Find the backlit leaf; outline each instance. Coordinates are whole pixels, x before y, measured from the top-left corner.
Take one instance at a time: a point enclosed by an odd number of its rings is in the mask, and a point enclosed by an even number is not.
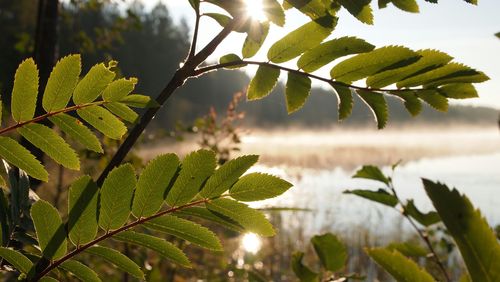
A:
[[[98,224],[104,231],[113,230],[119,228],[125,224],[129,217],[131,209],[132,199],[134,193],[134,189],[136,185],[136,178],[133,166],[129,164],[125,164],[116,168],[111,171],[104,181],[101,189],[100,190],[100,208]]]
[[[219,59],[219,63],[221,64],[225,64],[230,63],[237,62],[241,61],[241,58],[237,55],[232,53],[230,54],[225,55]],[[227,69],[236,69],[240,68],[245,65],[234,65],[225,67]]]
[[[88,103],[92,102],[97,99],[97,98],[112,81],[115,77],[115,73],[109,69],[111,67],[105,66],[102,62],[92,67],[89,71],[77,85],[74,92],[73,96],[73,100],[76,105]]]
[[[324,268],[327,270],[334,272],[341,270],[347,262],[347,250],[345,245],[334,235],[330,233],[327,233],[323,235],[317,235],[312,238],[311,242]]]
[[[242,54],[244,58],[249,58],[255,56],[260,49],[268,35],[269,31],[269,23],[265,23],[253,24],[249,33],[251,32],[254,34],[249,34],[246,38],[242,50]],[[269,1],[277,1],[275,0],[266,0]]]
[[[370,249],[366,249],[367,254],[398,281],[411,282],[433,282],[435,281],[429,273],[422,269],[413,261],[407,258],[397,251],[394,250],[392,251],[382,248],[372,248]]]
[[[294,185],[275,176],[262,173],[251,173],[240,178],[230,189],[230,196],[235,199],[241,201],[257,201],[272,198],[281,195]]]
[[[152,236],[131,231],[126,231],[113,236],[114,239],[144,247],[150,249],[154,251],[164,258],[168,259],[176,263],[185,267],[190,267],[190,263],[188,259],[184,253],[179,249],[169,242],[159,238]]]
[[[139,177],[132,207],[132,212],[137,218],[150,216],[157,212],[161,207],[163,203],[165,194],[167,190],[178,170],[179,166],[179,158],[174,154],[165,154],[157,157],[149,162]]]
[[[404,207],[404,212],[411,217],[421,224],[427,227],[433,224],[437,223],[441,221],[440,217],[437,213],[433,211],[426,213],[421,212],[415,205],[413,200],[408,200],[406,205]]]
[[[397,83],[397,88],[409,87],[413,87],[421,85],[425,85],[430,87],[447,84],[449,83],[460,82],[466,83],[481,82],[485,81],[489,79],[485,74],[462,64],[456,63],[450,63],[423,73],[418,73],[403,80]]]
[[[478,97],[478,94],[475,88],[472,84],[464,83],[458,83],[454,84],[450,84],[443,86],[439,88],[439,93],[449,98],[458,99],[463,99],[474,98]]]
[[[110,101],[114,102],[119,101],[125,97],[133,91],[137,83],[138,79],[133,77],[128,79],[122,78],[114,81],[109,84],[104,90],[102,94],[102,98],[106,101]]]
[[[389,250],[396,250],[402,254],[406,256],[419,257],[423,257],[427,256],[428,252],[427,250],[415,244],[407,242],[402,242],[404,243],[393,243],[389,244],[386,248]]]
[[[221,198],[221,199],[214,200],[206,204],[207,208],[212,211],[223,215],[228,217],[242,225],[245,229],[249,231],[266,237],[275,235],[275,231],[270,223],[262,213],[249,207],[246,205],[233,200]]]
[[[217,251],[221,251],[222,247],[216,235],[208,229],[196,223],[177,217],[169,215],[165,215],[151,220],[145,223],[146,227],[151,229],[169,234],[197,245],[204,248]]]
[[[413,13],[419,13],[419,7],[416,1],[417,0],[391,0],[392,3],[398,8],[404,11],[410,12]]]
[[[350,88],[338,85],[332,84],[331,84],[334,89],[337,96],[339,102],[338,104],[338,108],[339,120],[343,120],[350,116],[352,112],[353,104],[353,100],[352,93]]]
[[[295,7],[299,11],[308,16],[313,20],[317,19],[322,17],[329,16],[328,12],[322,0],[285,0],[282,5],[287,9],[291,7]]]
[[[133,261],[118,251],[113,249],[101,246],[93,246],[85,250],[85,252],[102,258],[108,262],[113,264],[121,270],[126,272],[139,279],[144,280],[144,274],[139,266]]]
[[[451,235],[454,239],[466,264],[470,278],[474,281],[500,281],[500,246],[493,231],[478,209],[475,209],[469,199],[465,195],[461,195],[456,189],[450,190],[447,186],[424,179],[423,181],[426,192],[440,216],[444,224]]]
[[[337,23],[337,18],[325,17],[314,21],[310,22],[289,33],[281,39],[272,45],[268,52],[267,56],[270,61],[276,63],[284,63],[300,55],[306,51],[320,44],[324,39],[330,35]]]
[[[333,67],[330,73],[332,78],[341,82],[350,83],[367,77],[375,74],[379,72],[399,68],[409,64],[419,58],[419,54],[405,47],[399,46],[386,46],[374,50],[370,52],[360,54],[345,60]]]
[[[280,75],[280,70],[276,68],[273,68],[265,66],[259,66],[259,67],[254,77],[251,81],[248,88],[247,93],[247,100],[255,100],[263,98],[270,94],[273,89],[277,83]]]
[[[77,110],[78,115],[84,120],[108,137],[112,139],[120,139],[126,133],[127,129],[125,125],[117,118],[107,110],[99,106],[92,106]]]
[[[388,179],[382,172],[378,167],[370,165],[366,165],[359,169],[352,178],[361,178],[374,180],[379,181],[387,185],[389,184],[389,180]]]
[[[66,260],[58,266],[58,267],[67,271],[71,273],[80,280],[82,281],[89,282],[100,282],[101,280],[98,276],[93,270],[82,263],[78,261],[74,260]]]
[[[128,106],[123,103],[119,102],[112,102],[105,104],[105,106],[110,112],[124,120],[131,123],[135,123],[138,119],[139,115]]]
[[[225,27],[228,23],[232,21],[232,18],[226,15],[218,13],[205,13],[202,15],[207,16],[215,20],[220,26]]]
[[[69,115],[65,114],[59,114],[48,118],[49,120],[60,128],[64,132],[83,145],[88,149],[100,153],[104,152],[103,151],[99,140],[91,130],[84,125],[77,119]]]
[[[357,93],[361,98],[370,108],[376,120],[378,129],[384,128],[387,122],[388,118],[388,107],[383,94],[375,92],[362,90],[356,90]]]
[[[37,67],[33,59],[30,58],[23,61],[16,70],[12,92],[11,105],[11,111],[13,119],[17,122],[21,122],[31,120],[34,116],[37,98],[38,90],[39,75]]]
[[[421,113],[422,109],[422,104],[419,98],[416,94],[416,91],[399,91],[395,92],[390,92],[390,94],[400,97],[404,102],[405,107],[412,116],[416,116]]]
[[[280,4],[277,0],[263,0],[262,4],[263,6],[263,11],[266,16],[270,21],[279,26],[284,26],[285,22],[285,14]]]
[[[373,17],[372,10],[370,6],[370,4],[371,0],[338,0],[339,3],[346,9],[355,17],[360,21],[367,24],[373,24]]]
[[[439,92],[432,90],[420,90],[415,92],[419,98],[420,98],[430,105],[432,107],[437,110],[444,112],[448,111],[448,101],[446,97],[442,96]]]
[[[66,232],[58,211],[49,203],[43,200],[40,200],[32,205],[31,211],[31,215],[36,232],[38,241],[44,257],[48,259],[58,259],[62,257],[66,254],[67,249]]]
[[[48,174],[44,167],[28,150],[12,139],[8,137],[0,137],[0,157],[1,157],[11,164],[25,171],[29,175],[34,178],[44,181],[48,181]]]
[[[69,190],[68,203],[68,221],[67,226],[69,234],[69,238],[76,247],[87,243],[94,239],[97,233],[98,227],[97,220],[98,198],[98,188],[90,176],[83,176],[73,182]]]
[[[304,252],[295,252],[292,256],[291,261],[291,265],[292,269],[295,274],[299,279],[302,282],[318,282],[320,281],[319,274],[314,272],[308,267],[303,264],[302,260],[304,256]]]
[[[145,95],[135,94],[131,94],[118,101],[125,104],[131,107],[140,108],[152,108],[159,107],[159,105],[155,100],[151,99],[151,97]]]
[[[53,69],[47,82],[47,83],[42,100],[42,105],[46,112],[56,111],[66,107],[78,82],[81,71],[81,60],[80,55],[69,55],[59,60]]]
[[[389,206],[394,207],[398,204],[398,201],[396,197],[390,194],[386,191],[382,189],[380,189],[376,191],[368,190],[349,190],[344,192],[344,193],[349,194],[353,194],[370,200],[376,202]]]
[[[311,86],[311,79],[304,75],[298,74],[293,72],[289,72],[287,81],[285,95],[286,93],[287,111],[289,114],[294,112],[302,108],[310,94]]]
[[[342,37],[323,43],[304,53],[298,61],[297,66],[306,72],[312,72],[335,60],[336,59],[344,56],[372,51],[376,47],[363,40],[355,37]]]
[[[7,248],[1,247],[0,248],[0,257],[4,259],[14,266],[19,272],[26,274],[29,272],[33,265],[33,263],[25,256],[19,252],[15,250]]]
[[[206,208],[200,207],[189,207],[176,212],[175,215],[186,217],[195,217],[216,223],[229,229],[238,232],[244,232],[245,230],[240,224],[234,221],[227,217],[222,216],[221,214],[217,214],[210,211]]]
[[[76,170],[80,170],[80,164],[79,159],[75,151],[67,144],[65,140],[48,127],[41,124],[31,123],[17,129],[17,130],[22,136],[36,147],[40,149],[56,162],[68,168]]]
[[[203,184],[214,172],[216,165],[216,157],[214,151],[204,150],[198,150],[186,156],[182,163],[181,170],[177,179],[168,194],[166,200],[170,206],[177,206],[185,204],[192,200],[195,195],[199,192]]]
[[[238,180],[240,176],[244,173],[252,166],[256,163],[258,159],[258,155],[249,155],[247,156],[242,156],[224,163],[221,167],[217,169],[213,175],[209,178],[204,186],[200,192],[200,196],[207,198],[211,198],[219,196],[233,186]]]

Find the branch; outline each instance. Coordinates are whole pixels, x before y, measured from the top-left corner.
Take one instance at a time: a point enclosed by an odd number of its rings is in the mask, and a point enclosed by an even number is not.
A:
[[[59,266],[66,261],[72,258],[80,253],[102,241],[103,241],[113,236],[149,221],[156,218],[187,208],[195,206],[202,204],[207,203],[213,199],[202,199],[188,204],[176,207],[171,208],[160,212],[148,217],[140,218],[118,229],[108,232],[86,244],[78,247],[58,260],[53,261],[52,263],[33,279],[33,281],[39,281],[43,277]]]
[[[179,69],[176,72],[170,81],[157,98],[156,100],[160,107],[150,108],[145,112],[138,123],[130,132],[128,136],[119,148],[111,160],[98,178],[97,184],[101,186],[104,180],[111,170],[122,162],[137,140],[154,117],[163,104],[167,101],[176,90],[183,85],[188,78],[195,76],[195,69],[212,54],[221,42],[237,27],[244,23],[245,18],[240,18],[232,21],[224,27],[222,31],[215,37],[196,55],[187,59],[184,65]]]
[[[201,17],[199,7],[196,10],[196,14],[195,27],[194,29],[192,42],[190,50],[188,57],[188,59],[193,57],[195,56],[197,43],[198,37],[199,28],[200,18]]]
[[[452,281],[449,276],[443,264],[439,258],[436,251],[435,250],[431,243],[427,234],[419,228],[411,217],[406,213],[403,202],[402,202],[397,193],[392,183],[392,180],[390,180],[389,188],[391,189],[399,204],[400,206],[401,204],[402,209],[401,213],[409,222],[416,231],[421,239],[424,241],[427,247],[432,254],[432,256],[443,274],[447,282],[451,282]]]
[[[196,76],[223,68],[241,65],[253,65],[264,66],[285,71],[290,72],[328,83],[332,85],[336,85],[361,90],[383,92],[403,92],[411,90],[418,90],[416,89],[387,89],[377,88],[363,87],[345,83],[331,79],[332,78],[326,78],[296,69],[293,69],[282,66],[268,62],[255,61],[243,60],[225,63],[212,65],[206,67],[198,68],[195,73]]]
[[[96,101],[98,102],[87,103],[73,106],[56,111],[44,114],[36,117],[30,120],[21,122],[8,127],[7,127],[0,129],[0,135],[11,131],[24,126],[28,124],[39,122],[45,119],[59,114],[64,113],[75,111],[79,109],[97,105],[102,105],[108,103],[107,101]]]

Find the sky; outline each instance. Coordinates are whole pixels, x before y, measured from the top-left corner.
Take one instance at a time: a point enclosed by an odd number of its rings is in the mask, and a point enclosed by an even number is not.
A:
[[[441,50],[453,56],[456,62],[463,63],[486,73],[492,80],[476,85],[480,98],[467,100],[462,103],[480,106],[487,106],[500,109],[500,40],[493,35],[500,30],[500,0],[479,0],[479,6],[474,6],[459,0],[440,0],[438,4],[431,4],[422,0],[418,0],[420,7],[420,13],[416,14],[407,13],[397,9],[391,5],[383,10],[375,6],[377,1],[373,1],[375,24],[371,25],[362,24],[344,10],[339,13],[339,23],[329,39],[344,36],[355,36],[361,38],[378,47],[389,45],[402,45],[416,50],[429,48]],[[273,26],[261,52],[256,55],[255,60],[265,60],[267,48],[287,33],[307,22],[308,18],[297,12],[287,12],[287,23],[284,28]],[[194,14],[187,0],[143,0],[147,6],[151,7],[160,1],[166,5],[177,22],[184,18],[190,26],[194,26]],[[244,39],[244,35],[234,34],[229,37],[216,51],[209,59],[215,61],[220,57],[229,53],[241,54],[241,49]],[[204,17],[201,23],[200,42],[199,46],[203,46],[220,30],[220,26],[208,17]],[[332,64],[319,70],[318,74],[327,77]],[[248,66],[247,71],[251,75],[256,69]],[[286,66],[294,66],[296,61],[292,61]],[[203,7],[212,6],[207,4]]]

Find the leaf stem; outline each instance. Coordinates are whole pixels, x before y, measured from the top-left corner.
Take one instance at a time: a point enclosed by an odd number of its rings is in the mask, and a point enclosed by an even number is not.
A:
[[[206,67],[198,68],[195,73],[196,76],[223,68],[241,65],[253,65],[264,66],[285,71],[305,76],[334,85],[342,86],[360,90],[372,91],[383,92],[404,92],[419,89],[389,89],[377,88],[363,87],[345,83],[328,78],[326,78],[296,69],[293,69],[279,65],[268,62],[245,60],[238,60],[240,61],[235,61],[207,66]]]
[[[212,199],[202,199],[181,206],[169,208],[169,209],[159,212],[153,215],[148,217],[140,218],[120,228],[106,233],[86,244],[78,247],[61,258],[52,262],[52,263],[35,277],[32,281],[38,281],[53,270],[66,261],[72,258],[80,253],[102,241],[103,241],[119,233],[120,233],[151,220],[183,209],[207,203]]]
[[[20,122],[11,126],[0,129],[0,135],[11,131],[24,126],[28,124],[39,122],[52,116],[54,116],[63,113],[71,112],[80,109],[92,106],[101,105],[102,105],[109,102],[106,101],[97,101],[95,102],[82,104],[73,106],[52,112],[47,113],[36,117],[30,120],[26,121]]]
[[[405,207],[401,199],[400,199],[392,182],[392,178],[391,178],[388,185],[399,204],[402,208],[401,213],[409,222],[416,231],[421,239],[424,241],[427,247],[431,253],[433,258],[437,264],[439,268],[443,274],[447,282],[451,282],[452,281],[447,272],[443,264],[439,258],[428,236],[424,231],[419,228],[415,222],[406,212]]]

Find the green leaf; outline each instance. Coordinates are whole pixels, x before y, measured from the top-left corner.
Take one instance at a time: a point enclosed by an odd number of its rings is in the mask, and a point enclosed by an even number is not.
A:
[[[168,194],[166,200],[170,206],[179,206],[187,203],[192,200],[195,195],[199,192],[203,184],[214,172],[216,165],[216,157],[214,151],[204,150],[198,150],[186,156],[182,163],[181,170],[177,179]]]
[[[169,234],[197,245],[204,248],[211,250],[219,251],[223,250],[220,242],[216,235],[211,230],[191,221],[169,215],[165,215],[151,220],[144,224],[147,228]]]
[[[257,201],[272,198],[281,195],[294,185],[275,176],[262,173],[251,173],[240,178],[230,189],[230,196],[235,199],[241,201]]]
[[[405,107],[412,116],[416,116],[421,113],[422,109],[422,104],[419,98],[416,94],[418,90],[414,91],[406,91],[388,92],[391,94],[397,96],[403,100],[404,102]]]
[[[31,120],[34,116],[36,105],[38,90],[39,75],[37,67],[33,59],[30,58],[23,61],[16,70],[13,88],[12,90],[11,107],[12,118],[17,122],[21,122]]]
[[[152,236],[131,231],[126,231],[113,236],[114,239],[125,242],[145,247],[154,251],[164,258],[168,259],[176,263],[185,267],[190,267],[190,263],[188,259],[184,253],[179,249],[172,244],[162,239]]]
[[[445,185],[439,183],[435,183],[427,179],[423,179],[424,187],[426,192],[440,216],[444,224],[451,235],[454,239],[466,264],[470,277],[474,281],[500,281],[500,245],[497,240],[493,231],[478,209],[475,209],[471,202],[465,195],[461,195],[456,189],[451,190]]]
[[[330,233],[327,233],[323,235],[317,235],[312,238],[311,242],[324,268],[329,271],[336,272],[340,270],[344,267],[347,262],[347,250],[345,245],[334,235]]]
[[[108,262],[113,264],[119,269],[126,272],[139,279],[144,280],[144,274],[139,266],[133,261],[126,256],[122,254],[118,251],[110,248],[99,246],[93,246],[85,250],[86,253],[100,257]]]
[[[68,203],[68,221],[67,226],[69,234],[69,238],[74,245],[78,247],[91,241],[95,238],[98,228],[97,218],[98,202],[98,188],[90,176],[83,176],[74,181],[69,190]]]
[[[418,59],[420,55],[417,53],[405,47],[399,46],[386,46],[374,50],[370,52],[360,54],[345,60],[333,67],[330,73],[332,79],[343,82],[348,83],[362,79],[380,72],[402,67],[411,63]]]
[[[414,63],[406,66],[378,73],[367,78],[366,84],[370,87],[377,88],[381,88],[395,83],[422,72],[428,71],[439,67],[444,65],[453,59],[452,57],[445,53],[431,49],[422,50],[416,51],[422,57]]]
[[[490,79],[485,74],[462,64],[456,63],[450,63],[423,73],[418,73],[403,80],[397,83],[397,88],[412,87],[423,85],[430,87],[442,85],[450,83],[461,82],[465,83],[482,82]]]
[[[200,195],[205,198],[213,198],[219,196],[231,188],[238,180],[240,176],[244,173],[257,162],[259,157],[256,155],[249,155],[245,156],[242,156],[224,163],[221,167],[217,169],[213,175],[209,178],[204,186],[200,192]]]
[[[299,279],[302,282],[318,282],[320,281],[319,274],[314,272],[308,267],[303,264],[302,261],[304,254],[303,252],[295,252],[292,256],[291,263],[292,269],[295,274]]]
[[[285,0],[282,5],[287,9],[291,7],[295,7],[299,11],[308,16],[313,20],[330,15],[327,10],[322,0]]]
[[[464,83],[458,83],[454,84],[450,84],[440,87],[439,90],[440,93],[448,98],[459,99],[463,99],[474,98],[479,97],[477,92],[475,88],[472,84]]]
[[[376,191],[366,190],[350,190],[344,191],[344,193],[349,194],[353,194],[369,200],[383,204],[391,207],[395,207],[398,203],[398,201],[396,197],[390,194],[386,191],[384,189],[380,189]]]
[[[58,282],[60,281],[56,279],[49,276],[45,276],[41,278],[40,278],[39,282]]]
[[[36,147],[40,149],[57,163],[62,165],[67,168],[78,170],[80,169],[80,164],[79,159],[76,153],[64,139],[58,135],[50,128],[41,124],[33,123],[31,124],[27,124],[17,129],[18,132],[26,139]]]
[[[176,212],[175,215],[186,217],[195,217],[216,223],[231,230],[242,233],[246,230],[238,223],[230,219],[219,214],[214,213],[205,208],[201,207],[191,207],[189,208],[185,208],[181,210]]]
[[[32,205],[31,214],[40,247],[41,248],[43,257],[54,260],[63,257],[66,253],[67,249],[66,232],[60,216],[56,208],[44,200],[40,200]]]
[[[114,72],[110,70],[112,64],[110,62],[110,66],[105,66],[102,62],[92,67],[89,71],[77,85],[74,92],[73,96],[73,100],[76,105],[88,103],[95,101],[97,98],[106,88],[113,80],[115,76]]]
[[[285,95],[286,93],[287,111],[289,114],[294,112],[302,108],[310,94],[311,86],[311,79],[304,75],[298,74],[293,72],[289,72],[287,81]]]
[[[297,62],[298,67],[306,72],[313,72],[338,58],[349,55],[363,53],[371,51],[376,47],[361,39],[354,37],[341,37],[324,43],[304,53]]]
[[[378,129],[382,129],[386,126],[388,118],[388,107],[383,94],[375,92],[363,90],[356,90],[357,93],[365,103],[369,106],[374,116],[377,123]]]
[[[157,157],[149,162],[139,177],[132,206],[132,213],[138,218],[150,216],[157,212],[161,207],[163,203],[165,194],[179,168],[179,158],[174,154],[165,154]]]
[[[120,102],[125,104],[131,107],[140,108],[155,108],[160,106],[155,100],[151,99],[151,97],[145,95],[133,94],[132,94],[125,97],[118,102]]]
[[[357,18],[360,21],[364,23],[372,25],[373,23],[373,17],[372,10],[370,6],[370,4],[371,0],[338,0],[338,3],[342,5],[344,8],[348,10],[350,14]]]
[[[391,0],[392,3],[398,8],[404,11],[414,13],[419,13],[419,7],[416,1],[414,0]]]
[[[98,223],[101,228],[106,231],[117,229],[124,225],[127,221],[129,217],[131,209],[132,199],[134,193],[134,189],[136,185],[136,178],[134,169],[131,164],[126,164],[116,168],[111,171],[104,181],[101,189],[100,190],[100,210]]]
[[[83,282],[100,282],[101,280],[95,272],[91,269],[85,265],[78,261],[74,260],[67,260],[60,264],[58,267],[63,269],[71,273]]]
[[[241,58],[237,55],[233,53],[225,55],[219,59],[219,64],[224,64],[228,63],[237,62],[241,61]],[[246,65],[243,64],[241,65],[235,65],[224,67],[227,69],[237,69],[242,67]]]
[[[446,112],[448,109],[448,102],[447,98],[443,96],[438,92],[434,90],[419,90],[415,92],[419,98],[420,98],[430,105],[430,106],[439,111]]]
[[[258,211],[253,209],[242,203],[232,200],[223,198],[214,200],[206,204],[207,208],[212,211],[223,215],[228,217],[242,225],[245,229],[251,232],[267,237],[275,235],[275,231],[270,223],[262,213]]]
[[[272,22],[277,25],[281,27],[283,27],[285,23],[285,14],[282,7],[278,1],[276,0],[263,0],[262,4],[263,6],[263,11],[266,17]]]
[[[396,250],[402,254],[406,256],[419,257],[423,257],[427,256],[428,252],[427,250],[423,248],[418,245],[407,242],[402,242],[404,243],[393,243],[389,244],[386,248],[389,250]]]
[[[26,171],[27,174],[34,178],[44,181],[48,181],[48,174],[44,167],[28,150],[12,139],[8,137],[0,137],[0,157],[4,159],[8,162],[22,170]]]
[[[274,63],[284,63],[298,56],[321,43],[324,39],[330,35],[337,23],[337,18],[325,17],[314,21],[310,22],[289,33],[284,37],[272,45],[268,52],[267,56],[270,61]]]
[[[352,178],[360,178],[369,179],[382,182],[383,183],[387,185],[389,184],[389,180],[388,179],[382,172],[378,167],[370,165],[366,165],[359,169]]]
[[[244,58],[249,58],[255,56],[260,49],[268,35],[269,31],[269,23],[265,22],[267,23],[262,23],[252,24],[250,31],[245,40],[242,50],[242,54]],[[266,0],[269,1],[276,1],[274,0]]]
[[[138,119],[139,115],[125,104],[120,102],[111,102],[104,105],[110,112],[124,120],[131,123],[135,123]]]
[[[67,134],[80,143],[88,149],[100,153],[104,153],[102,148],[99,140],[91,130],[84,125],[77,119],[69,115],[65,114],[59,114],[48,118],[49,120],[60,128],[63,132]]]
[[[133,91],[138,81],[137,78],[133,77],[128,79],[122,78],[114,81],[109,84],[104,90],[102,94],[103,100],[108,101],[114,102],[119,101],[125,97]]]
[[[261,65],[258,69],[254,77],[251,81],[248,88],[247,93],[247,100],[255,100],[263,98],[269,95],[277,83],[280,75],[280,70],[276,68],[272,68],[267,66]]]
[[[343,120],[350,116],[352,112],[353,104],[353,99],[351,89],[347,87],[336,85],[332,83],[332,87],[334,88],[339,102],[338,104],[338,108],[339,120]]]
[[[99,106],[90,106],[92,107],[87,107],[77,110],[78,115],[87,122],[95,128],[111,139],[115,139],[119,140],[126,133],[127,129],[125,125],[117,118],[107,110]]]
[[[42,106],[48,113],[62,109],[66,107],[78,82],[81,71],[81,60],[80,55],[69,55],[59,60],[53,69],[47,82],[47,83],[42,100]]]
[[[15,250],[7,248],[1,247],[0,248],[0,257],[4,259],[14,266],[18,271],[22,273],[27,274],[33,266],[33,263],[25,256],[19,252]]]
[[[202,15],[207,16],[213,19],[220,25],[223,27],[225,27],[228,23],[232,21],[232,18],[226,15],[218,13],[205,13]]]
[[[438,213],[432,211],[427,213],[423,213],[419,211],[415,205],[413,200],[408,200],[406,205],[404,207],[404,212],[411,217],[421,224],[427,227],[433,224],[437,223],[441,221],[441,219]]]
[[[382,248],[373,248],[369,249],[366,249],[367,254],[398,281],[411,282],[433,282],[435,281],[429,273],[422,269],[413,261],[405,257],[397,251],[392,251]]]

